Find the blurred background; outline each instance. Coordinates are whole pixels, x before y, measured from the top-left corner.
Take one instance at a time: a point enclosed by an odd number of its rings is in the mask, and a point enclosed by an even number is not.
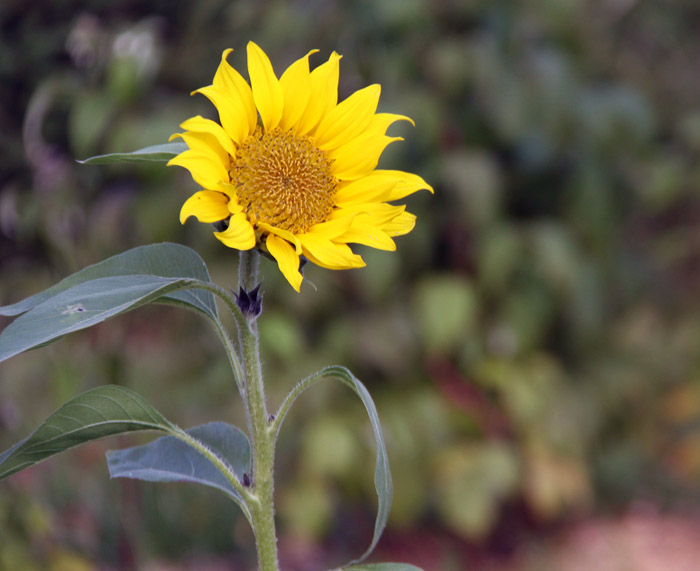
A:
[[[237,256],[217,242],[206,225],[178,223],[179,206],[198,188],[185,170],[153,166],[80,166],[75,159],[163,142],[191,115],[216,116],[206,98],[188,93],[211,82],[223,48],[236,48],[229,60],[245,74],[245,44],[253,39],[269,54],[278,72],[315,47],[314,66],[335,50],[342,54],[340,98],[369,83],[382,83],[380,110],[412,116],[417,127],[397,124],[391,132],[407,139],[388,148],[380,166],[415,171],[435,186],[435,197],[424,191],[405,200],[419,221],[394,254],[360,248],[368,267],[340,273],[309,266],[301,295],[294,292],[271,263],[262,261],[265,308],[260,326],[269,399],[276,406],[296,381],[328,364],[345,364],[369,386],[383,423],[396,485],[390,524],[372,560],[407,560],[430,571],[685,570],[700,569],[700,196],[700,5],[694,0],[319,0],[265,1],[104,0],[0,3],[0,305],[37,292],[84,266],[138,245],[167,240],[187,244],[202,254],[218,284],[234,286]],[[0,484],[0,570],[253,569],[252,536],[235,507],[207,488],[108,480],[103,451],[145,441],[139,436],[117,438],[76,449]],[[105,382],[125,385],[143,394],[167,417],[184,428],[215,419],[241,424],[240,404],[216,336],[196,314],[154,305],[0,365],[0,450],[23,438],[61,402]],[[277,496],[283,569],[313,571],[336,566],[362,553],[370,539],[375,509],[373,438],[362,406],[351,393],[330,385],[310,392],[298,401],[283,430],[277,461]]]

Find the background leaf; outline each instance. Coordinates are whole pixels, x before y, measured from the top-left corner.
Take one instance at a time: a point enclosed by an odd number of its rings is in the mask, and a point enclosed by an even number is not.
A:
[[[124,153],[113,153],[94,156],[78,162],[82,164],[106,164],[136,162],[164,162],[189,149],[184,142],[173,142],[149,146],[132,152]]]
[[[222,473],[203,455],[185,442],[173,436],[164,436],[148,444],[106,453],[111,478],[122,477],[154,482],[193,482],[213,487],[222,491],[242,505],[242,498]],[[232,425],[222,422],[212,422],[185,431],[191,436],[204,444],[226,462],[240,480],[245,473],[250,474],[251,453],[249,441],[244,432]]]
[[[369,564],[342,568],[345,570],[350,571],[422,571],[420,568],[410,564],[404,563],[377,563],[373,564]]]
[[[168,293],[191,284],[193,280],[180,278],[169,278],[141,275],[131,275],[101,278],[79,284],[48,299],[22,315],[9,325],[0,335],[0,361],[30,349],[46,344],[72,332],[87,328],[109,318],[150,302]]]
[[[98,278],[133,274],[173,277],[193,278],[206,282],[210,282],[209,272],[202,258],[192,249],[178,244],[162,243],[134,248],[87,267],[64,279],[50,288],[11,305],[0,307],[0,315],[12,316],[24,313],[47,299],[78,284]],[[171,293],[162,297],[160,301],[183,305],[200,311],[213,318],[217,317],[217,309],[213,294],[203,290],[185,290]]]
[[[141,396],[127,388],[111,385],[107,385],[90,390],[67,402],[43,422],[31,435],[0,455],[0,479],[5,478],[19,471],[35,464],[53,455],[89,441],[111,435],[140,430],[158,430],[169,431],[173,429],[171,424]]]

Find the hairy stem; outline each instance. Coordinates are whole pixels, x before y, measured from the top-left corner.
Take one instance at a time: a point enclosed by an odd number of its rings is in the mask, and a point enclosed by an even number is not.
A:
[[[260,360],[257,326],[255,318],[247,318],[243,326],[239,327],[240,345],[242,351],[246,377],[246,409],[248,414],[253,457],[251,480],[251,491],[256,501],[249,503],[253,529],[255,534],[259,568],[262,571],[278,571],[277,541],[275,528],[274,513],[274,433],[270,428],[269,416],[265,399],[263,379]],[[258,255],[256,251],[243,251],[240,256],[239,275],[240,286],[248,291],[257,286]]]

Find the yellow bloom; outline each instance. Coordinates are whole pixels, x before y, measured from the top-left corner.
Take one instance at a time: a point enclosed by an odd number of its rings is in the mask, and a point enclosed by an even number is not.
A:
[[[247,46],[249,83],[225,61],[231,50],[225,50],[212,84],[195,91],[206,96],[218,110],[220,123],[198,116],[189,119],[180,126],[187,131],[172,136],[182,138],[189,148],[167,164],[185,167],[203,188],[187,200],[180,211],[181,223],[193,215],[202,223],[222,223],[215,236],[228,247],[245,250],[257,247],[275,258],[283,275],[298,292],[303,278],[299,270],[300,256],[328,269],[346,269],[365,266],[363,259],[352,251],[347,243],[358,243],[385,250],[396,249],[392,237],[412,231],[416,218],[402,206],[388,204],[421,189],[433,189],[419,176],[401,171],[376,169],[380,155],[389,143],[402,138],[386,136],[386,129],[397,120],[412,120],[402,115],[376,113],[381,86],[369,85],[337,103],[340,56],[334,52],[327,61],[310,72],[309,57],[315,50],[290,65],[278,79],[266,54],[252,41]]]

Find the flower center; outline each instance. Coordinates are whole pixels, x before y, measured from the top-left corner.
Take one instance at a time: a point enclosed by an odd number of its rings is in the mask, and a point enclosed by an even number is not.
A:
[[[323,151],[315,147],[307,137],[300,137],[277,128],[265,134],[259,127],[239,147],[236,159],[230,172],[232,182],[235,186],[239,202],[253,224],[263,222],[296,234],[305,232],[312,226],[327,220],[333,209],[337,181],[331,172],[331,162]]]

